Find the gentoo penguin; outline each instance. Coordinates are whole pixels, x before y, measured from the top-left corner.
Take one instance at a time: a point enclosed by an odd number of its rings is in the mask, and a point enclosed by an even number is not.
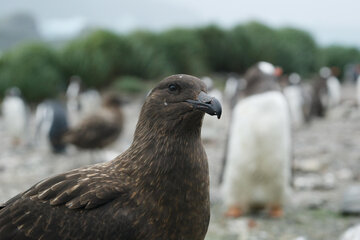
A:
[[[68,114],[69,122],[71,126],[75,126],[84,119],[91,115],[100,109],[102,100],[100,95],[98,91],[94,89],[90,89],[83,91],[81,88],[81,78],[77,77],[78,76],[73,76],[70,80],[70,82],[66,92],[67,102],[67,110]]]
[[[311,114],[312,116],[321,117],[325,117],[328,109],[329,109],[329,94],[327,84],[327,78],[323,77],[321,74],[314,79],[313,78],[312,85],[313,93],[312,97]]]
[[[38,105],[36,109],[35,119],[36,123],[36,132],[35,139],[39,145],[46,146],[50,146],[54,153],[64,153],[66,146],[61,140],[63,135],[68,129],[68,124],[67,113],[65,108],[61,102],[54,100],[46,100]]]
[[[238,88],[239,81],[238,80],[235,76],[231,76],[226,80],[224,92],[225,96],[229,103],[234,98],[237,92]]]
[[[247,82],[247,87],[242,94],[243,98],[238,101],[233,109],[224,175],[222,186],[224,202],[227,209],[225,215],[229,217],[238,217],[257,208],[265,208],[272,217],[282,217],[284,204],[289,191],[291,142],[290,131],[290,119],[288,106],[285,98],[279,90],[280,88],[274,76],[275,72],[275,68],[272,64],[264,62],[260,62],[248,70],[244,77]]]
[[[14,87],[7,90],[6,96],[3,101],[2,106],[2,113],[4,120],[4,125],[6,132],[11,136],[13,145],[17,145],[21,143],[22,139],[23,141],[26,136],[27,132],[27,125],[28,119],[27,108],[23,99],[22,100],[20,89],[16,87]]]
[[[238,93],[246,88],[247,83],[245,79],[242,78],[237,76],[232,75],[230,76],[229,76],[227,80],[226,80],[224,92],[224,98],[230,107],[231,108],[233,108],[237,101]]]
[[[360,74],[357,78],[356,85],[356,94],[357,104],[360,109]]]
[[[321,77],[326,79],[326,84],[328,96],[327,101],[328,101],[326,104],[329,109],[336,107],[340,102],[341,100],[341,85],[339,79],[335,77],[332,73],[331,69],[327,67],[323,67],[319,70],[319,74]]]
[[[305,101],[300,83],[301,83],[301,79],[300,75],[296,73],[293,73],[289,75],[288,80],[289,84],[288,85],[284,87],[283,91],[284,95],[286,98],[289,106],[291,117],[292,126],[296,129],[300,127],[304,124],[305,121],[304,110]]]
[[[339,79],[334,76],[332,76],[327,79],[327,85],[329,96],[329,108],[333,108],[340,104],[341,100],[341,85]]]
[[[67,106],[67,110],[69,121],[71,125],[75,125],[79,120],[80,116],[80,106],[79,97],[81,80],[78,76],[75,76],[71,77],[70,82],[67,88],[66,92]]]

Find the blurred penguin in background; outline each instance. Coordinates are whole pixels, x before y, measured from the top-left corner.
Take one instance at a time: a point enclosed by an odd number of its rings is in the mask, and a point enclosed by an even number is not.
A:
[[[308,84],[302,84],[302,81],[300,75],[296,73],[291,73],[288,78],[288,84],[283,88],[283,92],[288,102],[290,110],[292,126],[296,129],[300,127],[305,123],[310,121],[311,117],[311,107],[312,95],[313,95],[312,91],[312,87]]]
[[[357,78],[356,85],[356,92],[357,104],[360,109],[360,74]]]
[[[320,70],[320,76],[326,79],[326,84],[328,91],[328,101],[327,105],[330,109],[335,107],[340,104],[341,98],[341,85],[339,79],[334,76],[331,69],[327,67],[322,67]]]
[[[313,94],[312,99],[311,114],[312,116],[321,117],[325,117],[327,112],[329,108],[329,90],[327,82],[328,77],[330,77],[331,73],[330,69],[328,68],[324,68],[320,69],[319,74],[312,82]]]
[[[62,137],[64,133],[68,130],[68,122],[66,109],[61,102],[54,100],[46,100],[38,105],[36,109],[35,119],[36,123],[36,127],[35,140],[39,148],[44,148],[51,149],[53,153],[64,153],[66,149],[66,145],[62,141]]]
[[[19,145],[23,141],[25,141],[28,130],[28,113],[27,108],[24,101],[21,96],[21,92],[19,88],[15,87],[6,90],[6,95],[3,101],[2,106],[2,113],[4,121],[4,125],[5,131],[10,135],[13,146]]]
[[[224,91],[225,97],[229,102],[236,96],[238,88],[239,82],[239,81],[235,76],[231,76],[226,80],[225,87]]]
[[[304,121],[303,108],[304,101],[303,100],[300,84],[301,80],[300,74],[299,76],[297,73],[293,73],[288,76],[289,85],[284,88],[283,92],[288,102],[290,110],[291,117],[291,121],[294,128],[298,128],[303,125]]]
[[[72,76],[66,92],[67,104],[67,109],[70,125],[75,125],[79,118],[80,107],[79,96],[80,90],[81,78],[77,76]]]
[[[332,76],[327,79],[327,85],[329,93],[329,107],[332,108],[333,108],[339,105],[341,101],[341,85],[339,79],[334,76]]]
[[[301,86],[301,91],[303,104],[302,106],[303,118],[305,122],[306,123],[310,123],[310,122],[313,117],[311,111],[312,104],[313,100],[313,96],[314,92],[313,87],[310,83],[301,83],[300,88]]]
[[[231,109],[233,108],[237,101],[237,97],[240,90],[241,91],[245,89],[247,84],[246,80],[240,77],[239,77],[232,75],[226,80],[224,92],[226,102],[227,102]]]
[[[75,126],[84,119],[91,115],[101,108],[101,97],[98,91],[94,89],[89,89],[85,91],[81,91],[81,78],[77,76],[71,77],[69,85],[66,92],[67,102],[67,110],[69,119],[69,123],[71,126]]]
[[[290,128],[291,130],[290,121],[289,110],[286,99],[280,91],[280,87],[276,75],[276,69],[272,64],[265,62],[260,62],[248,70],[243,78],[247,81],[247,86],[242,93],[242,98],[238,100],[233,110],[232,117],[226,162],[224,172],[224,177],[222,186],[224,202],[228,211],[224,214],[228,217],[238,217],[257,209],[265,209],[271,217],[281,217],[283,214],[283,209],[289,190],[291,145]]]

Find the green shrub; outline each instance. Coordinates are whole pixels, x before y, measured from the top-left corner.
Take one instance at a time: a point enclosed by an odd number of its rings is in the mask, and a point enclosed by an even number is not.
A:
[[[143,92],[146,90],[146,86],[143,81],[140,80],[142,79],[132,76],[123,76],[119,78],[118,78],[114,81],[112,85],[114,89],[115,89],[118,91],[128,93],[138,93]]]
[[[300,30],[289,28],[284,28],[279,30],[275,30],[265,25],[258,22],[250,22],[244,25],[239,25],[230,30],[228,34],[229,38],[224,40],[229,49],[226,50],[228,58],[228,65],[227,70],[236,72],[243,73],[252,65],[260,61],[267,61],[282,67],[286,73],[294,72],[298,72],[301,74],[308,74],[316,69],[318,65],[318,55],[316,43],[308,33]]]
[[[326,47],[321,49],[320,51],[321,55],[321,65],[323,66],[336,67],[340,69],[340,77],[342,77],[344,72],[344,68],[346,64],[352,63],[356,63],[360,62],[360,52],[357,48],[347,47],[337,45],[333,45],[333,46]]]
[[[103,30],[98,30],[89,35],[75,40],[68,44],[63,51],[62,58],[62,62],[65,69],[67,77],[74,75],[80,76],[85,84],[90,87],[102,87],[106,86],[118,75],[126,74],[129,68],[128,58],[131,57],[131,46],[129,42],[125,37],[119,36],[111,32]]]
[[[228,46],[229,50],[228,55],[227,69],[232,72],[244,73],[248,67],[252,65],[254,60],[250,59],[251,52],[249,47],[251,43],[250,40],[246,34],[243,25],[238,25],[231,29],[228,34],[229,42]]]
[[[246,46],[248,49],[248,55],[245,57],[249,58],[250,66],[259,61],[269,61],[267,62],[275,63],[277,57],[277,53],[279,48],[279,44],[278,37],[276,31],[269,27],[261,23],[257,22],[251,22],[244,25],[243,30],[246,37],[248,41]]]
[[[178,28],[163,32],[155,42],[155,47],[157,52],[164,55],[166,57],[166,61],[169,65],[167,67],[172,74],[179,73],[183,73],[196,75],[200,75],[206,73],[208,69],[205,63],[204,51],[205,50],[200,41],[194,30]]]
[[[63,77],[58,57],[56,53],[51,48],[44,44],[37,43],[35,44],[29,44],[18,47],[4,54],[2,57],[0,69],[0,91],[3,96],[6,89],[13,86],[19,87],[26,100],[33,101],[39,101],[56,95],[63,86]]]
[[[128,59],[130,67],[129,71],[125,74],[136,76],[145,79],[150,79],[162,77],[171,74],[173,70],[166,58],[166,55],[164,51],[158,51],[157,47],[159,39],[158,35],[154,33],[143,31],[136,31],[128,36],[129,43],[131,41],[132,52],[132,56]]]
[[[198,76],[219,72],[231,72],[244,73],[250,66],[259,61],[268,61],[283,68],[286,73],[297,72],[306,76],[318,71],[319,67],[323,65],[339,67],[342,71],[346,64],[360,62],[360,53],[358,49],[339,46],[332,46],[319,49],[311,35],[304,31],[292,28],[274,29],[258,22],[251,22],[246,24],[238,25],[228,30],[213,25],[192,29],[177,28],[158,33],[143,31],[137,31],[125,36],[120,35],[104,30],[98,30],[74,40],[69,43],[58,53],[41,43],[17,47],[11,51],[0,56],[0,95],[4,94],[5,89],[12,86],[18,86],[28,100],[37,101],[53,96],[66,85],[66,81],[73,75],[79,75],[87,87],[103,88],[109,86],[113,86],[122,91],[135,93],[143,91],[150,80],[163,78],[168,75],[179,73],[192,74]],[[116,79],[119,75],[124,77]]]
[[[280,48],[278,48],[278,54],[277,58],[276,63],[283,68],[285,72],[289,73],[293,72],[297,72],[303,75],[307,76],[311,73],[317,71],[319,65],[318,58],[319,60],[318,48],[314,40],[309,33],[304,31],[292,28],[284,28],[279,30],[278,29],[278,33]]]
[[[196,29],[196,33],[201,42],[201,43],[204,48],[204,58],[206,66],[213,72],[226,72],[231,71],[229,64],[232,60],[230,56],[233,50],[233,47],[230,41],[228,32],[215,25],[208,25],[210,26],[203,27]]]

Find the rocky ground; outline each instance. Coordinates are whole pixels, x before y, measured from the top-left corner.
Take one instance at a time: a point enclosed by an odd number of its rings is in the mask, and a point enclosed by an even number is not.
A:
[[[221,168],[221,163],[224,153],[225,142],[229,116],[229,112],[225,106],[223,118],[219,120],[206,116],[203,131],[203,138],[209,159],[211,183],[212,216],[206,240],[239,239],[260,240],[264,239],[275,240],[336,240],[348,228],[360,222],[360,215],[343,216],[340,212],[342,208],[343,196],[349,186],[360,184],[360,111],[354,104],[354,89],[350,87],[343,87],[344,98],[341,105],[331,110],[326,119],[316,119],[307,125],[293,131],[293,150],[294,162],[293,189],[290,201],[286,208],[285,215],[282,219],[270,219],[261,214],[230,220],[223,217],[223,208],[219,192],[218,179]],[[78,151],[74,148],[69,148],[65,155],[52,155],[45,146],[38,147],[32,137],[31,126],[27,139],[19,146],[13,147],[0,119],[0,203],[24,190],[43,178],[71,169],[96,162],[109,160],[127,148],[131,142],[142,100],[136,100],[125,106],[126,125],[124,133],[115,144],[104,151],[92,153]],[[346,199],[346,208],[350,205],[351,199]]]

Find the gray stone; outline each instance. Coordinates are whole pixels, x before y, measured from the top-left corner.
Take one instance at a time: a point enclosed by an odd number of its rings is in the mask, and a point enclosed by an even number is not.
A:
[[[300,161],[295,161],[294,168],[296,171],[305,172],[319,172],[323,170],[324,170],[326,164],[318,159],[313,158],[311,159],[304,159]]]
[[[340,210],[342,214],[349,215],[360,215],[360,185],[351,185],[345,189],[343,195],[342,194],[341,205]]]
[[[343,168],[339,170],[336,173],[336,177],[340,180],[349,180],[354,179],[354,175],[353,171],[349,170],[351,169],[345,168]]]
[[[340,239],[341,240],[360,240],[360,225],[355,225],[357,226],[352,227],[345,231],[345,233],[343,233]]]
[[[297,237],[293,240],[307,240],[307,238],[303,236],[298,236],[300,237]]]
[[[323,175],[315,174],[307,174],[300,176],[295,177],[294,181],[294,185],[296,189],[307,190],[330,190],[335,188],[335,178],[334,174],[330,173],[327,173]]]

